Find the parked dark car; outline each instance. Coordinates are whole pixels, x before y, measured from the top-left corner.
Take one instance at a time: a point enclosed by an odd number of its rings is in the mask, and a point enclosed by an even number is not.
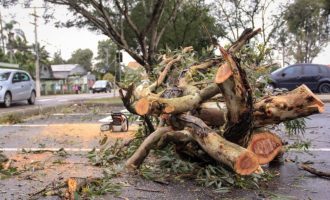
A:
[[[99,80],[95,82],[92,88],[92,92],[94,93],[99,92],[111,92],[111,87],[109,81],[103,80]]]
[[[274,88],[286,88],[289,90],[295,89],[297,87],[303,84],[307,85],[312,91],[323,93],[330,93],[330,67],[325,65],[311,64],[295,64],[282,68],[275,70],[277,71],[272,72],[270,77],[271,81],[270,85]]]

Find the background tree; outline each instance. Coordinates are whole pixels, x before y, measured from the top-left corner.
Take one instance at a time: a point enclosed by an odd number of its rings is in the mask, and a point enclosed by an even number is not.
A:
[[[196,51],[200,52],[202,48],[208,47],[206,46],[210,44],[210,38],[222,36],[223,32],[221,26],[217,26],[217,24],[214,17],[210,15],[210,10],[209,5],[205,4],[205,0],[196,0],[192,1],[183,1],[175,19],[168,25],[166,29],[166,33],[161,37],[158,45],[160,49],[164,49],[168,48],[173,49],[177,49],[181,47],[189,46],[193,46]],[[136,19],[136,23],[138,27],[144,26],[148,23],[148,19],[145,13],[146,8],[144,2],[142,1],[136,5],[132,11],[132,18]],[[139,48],[136,43],[134,37],[134,33],[131,31],[129,31],[129,25],[125,23],[124,26],[124,32],[127,39],[128,37],[128,44],[135,48]],[[176,5],[171,5],[171,3],[167,3],[165,7],[163,15],[163,19],[167,19],[172,13],[171,8]],[[161,26],[167,22],[162,19],[160,22]],[[172,3],[176,3],[173,0]]]
[[[123,49],[129,53],[136,61],[143,65],[147,72],[152,73],[151,66],[155,61],[155,57],[160,39],[164,33],[167,25],[175,19],[176,14],[180,7],[181,0],[127,0],[123,1],[117,0],[113,1],[93,0],[89,1],[83,0],[78,0],[74,1],[70,0],[44,0],[47,2],[67,6],[73,13],[74,18],[66,22],[65,25],[70,26],[87,27],[93,30],[97,30],[110,37],[115,44],[121,49]],[[142,2],[145,9],[144,15],[148,20],[145,26],[137,26],[135,20],[138,20],[132,17],[131,13],[135,6]],[[124,24],[128,24],[130,31],[134,33],[134,39],[141,52],[138,52],[129,45],[123,29]],[[172,5],[170,14],[167,18],[163,13],[167,4]],[[162,19],[165,23],[161,24]]]
[[[97,57],[94,59],[98,61],[97,62],[95,65],[97,71],[102,71],[109,72],[113,74],[115,74],[114,72],[115,62],[117,47],[112,41],[113,40],[109,39],[107,40],[103,40],[98,42],[97,53]]]
[[[2,32],[2,36],[1,36],[4,41],[6,51],[1,50],[1,61],[5,62],[14,63],[18,64],[21,68],[29,72],[33,76],[35,76],[35,44],[29,44],[25,36],[24,31],[16,27],[17,23],[14,19],[4,24]],[[43,47],[39,47],[39,51],[40,63],[42,65],[49,66],[49,54],[46,50],[44,45]]]
[[[311,63],[313,60],[328,43],[329,41],[329,30],[330,26],[329,19],[329,10],[326,9],[329,5],[328,1],[320,0],[311,1],[307,0],[295,0],[288,8],[285,14],[285,19],[287,23],[288,35],[290,39],[287,44],[289,50],[289,54],[292,55],[296,62],[301,63]]]
[[[106,73],[103,77],[103,78],[101,79],[106,80],[110,82],[113,82],[114,81],[114,77],[113,74],[109,73]]]
[[[269,62],[273,62],[272,57],[271,50],[276,43],[277,33],[284,24],[283,14],[284,6],[279,3],[279,2],[271,0],[215,0],[212,4],[214,16],[216,17],[217,23],[222,24],[225,32],[223,37],[232,43],[237,39],[242,31],[248,28],[254,29],[261,26],[261,32],[262,34],[257,37],[258,43],[250,43],[249,45],[254,52],[253,52],[255,59],[255,64],[258,65],[262,64],[263,60],[267,58]]]
[[[88,49],[77,49],[72,53],[71,57],[67,62],[67,63],[72,64],[78,64],[85,68],[88,72],[89,71],[91,70],[93,54],[92,50]]]
[[[53,58],[50,62],[51,64],[56,65],[60,64],[64,64],[67,62],[62,58],[60,50],[59,52],[55,52],[53,56]]]

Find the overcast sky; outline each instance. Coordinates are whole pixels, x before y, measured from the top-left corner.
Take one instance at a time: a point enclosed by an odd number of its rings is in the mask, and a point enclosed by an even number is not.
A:
[[[66,59],[70,58],[72,52],[79,48],[90,48],[94,52],[94,56],[96,56],[97,48],[97,41],[107,39],[107,37],[87,30],[88,29],[66,28],[55,28],[53,23],[45,24],[43,19],[39,17],[38,36],[39,44],[46,46],[46,50],[50,52],[50,56],[53,56],[54,52],[61,51],[62,57]],[[14,19],[20,23],[16,26],[23,30],[29,43],[34,43],[34,26],[30,23],[33,22],[33,16],[29,15],[33,12],[33,9],[29,9],[23,8],[23,5],[18,5],[9,9],[5,9],[0,6],[1,12],[2,17],[4,22],[8,22],[12,19]],[[330,64],[330,44],[314,61],[314,63],[326,64]],[[65,7],[59,6],[56,9],[56,18],[60,17],[62,19],[68,18],[69,14]],[[41,6],[40,0],[35,0],[34,6]],[[40,17],[44,11],[41,7],[37,11]]]
[[[44,24],[44,19],[40,17],[38,23],[38,40],[40,44],[46,46],[47,51],[50,52],[50,56],[53,56],[54,52],[61,51],[62,57],[66,59],[70,58],[72,52],[77,49],[82,48],[90,48],[96,56],[97,45],[97,41],[107,39],[107,37],[103,35],[92,32],[85,29],[71,28],[55,28],[53,23]],[[19,23],[16,27],[18,27],[23,30],[29,43],[34,43],[34,25],[31,24],[35,18],[30,14],[33,13],[33,9],[23,8],[23,5],[19,5],[14,7],[7,9],[0,7],[2,17],[4,22],[9,22],[12,18]],[[69,12],[63,7],[56,7],[56,17],[60,17],[63,19],[67,18]],[[38,8],[37,11],[38,15],[41,16],[44,11],[44,8]],[[36,6],[40,6],[42,4],[35,4]]]

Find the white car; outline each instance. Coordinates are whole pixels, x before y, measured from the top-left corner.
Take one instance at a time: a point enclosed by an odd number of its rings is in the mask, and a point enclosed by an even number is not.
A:
[[[13,101],[14,102],[26,100],[27,100],[30,105],[34,104],[36,99],[36,96],[35,83],[29,73],[25,72],[27,71],[12,69],[0,69],[0,104],[2,104],[6,107],[10,107]]]

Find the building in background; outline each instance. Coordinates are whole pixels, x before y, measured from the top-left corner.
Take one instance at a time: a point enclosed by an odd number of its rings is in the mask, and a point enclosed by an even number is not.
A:
[[[83,67],[77,64],[63,64],[59,65],[52,65],[49,67],[41,67],[41,95],[60,94],[67,94],[76,93],[75,88],[79,88],[79,93],[85,93],[89,92],[90,83],[91,84],[95,82],[95,75],[91,74],[91,73],[86,71]]]

